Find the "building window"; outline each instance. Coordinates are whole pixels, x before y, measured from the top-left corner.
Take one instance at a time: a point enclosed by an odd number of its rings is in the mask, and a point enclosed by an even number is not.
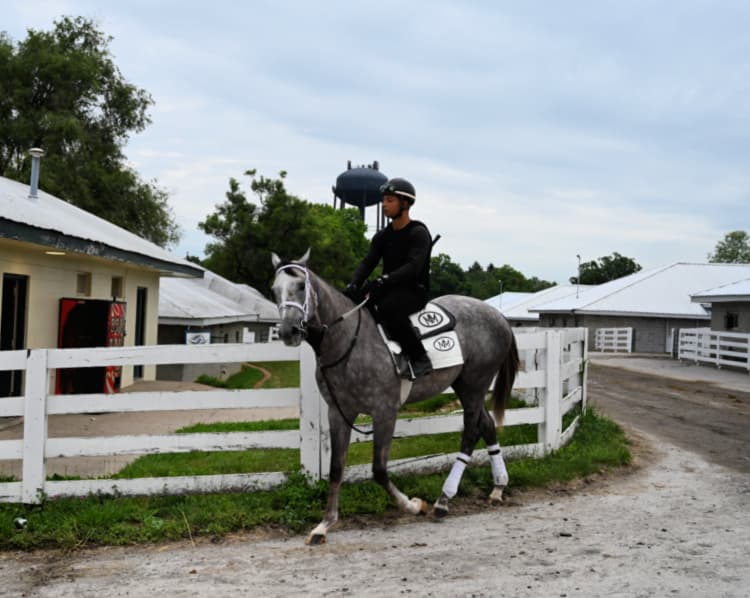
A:
[[[111,282],[111,295],[112,299],[125,297],[123,292],[124,286],[124,282],[122,277],[112,277]]]
[[[739,314],[734,312],[726,312],[724,319],[725,320],[724,325],[725,330],[732,330],[738,327],[739,323]]]
[[[91,296],[91,280],[92,276],[91,273],[82,272],[77,273],[76,291],[77,295],[87,297]]]

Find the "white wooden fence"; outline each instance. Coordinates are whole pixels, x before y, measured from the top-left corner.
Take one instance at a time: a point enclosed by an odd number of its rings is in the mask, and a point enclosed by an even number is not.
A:
[[[678,358],[692,361],[696,363],[706,363],[714,365],[719,368],[726,366],[737,367],[747,369],[750,373],[750,334],[744,333],[735,333],[720,331],[714,331],[708,328],[698,328],[694,329],[681,329],[679,334],[678,353]]]
[[[621,328],[598,328],[595,332],[595,350],[604,352],[606,351],[623,352],[632,353],[633,341],[633,331],[632,327],[623,327]]]
[[[45,459],[53,457],[132,455],[197,451],[222,451],[281,448],[300,448],[301,467],[311,479],[321,479],[329,474],[330,440],[327,423],[327,406],[320,396],[314,377],[315,357],[308,345],[291,349],[279,343],[244,345],[169,346],[81,349],[47,349],[0,352],[0,370],[26,370],[25,396],[0,399],[0,418],[24,416],[23,439],[0,441],[0,460],[22,460],[22,481],[0,483],[0,502],[38,503],[44,497],[78,496],[96,492],[130,495],[265,489],[281,484],[288,478],[284,472],[125,479],[46,480]],[[561,418],[577,405],[586,406],[586,329],[570,329],[517,334],[519,352],[525,357],[526,369],[518,374],[514,389],[531,389],[538,400],[532,406],[506,411],[505,425],[537,424],[539,441],[529,445],[504,447],[505,456],[523,455],[540,456],[567,443],[577,427],[578,417],[563,431]],[[54,395],[49,393],[56,368],[177,363],[196,363],[264,361],[286,361],[300,359],[300,387],[283,389],[186,391],[178,392],[137,392],[121,394]],[[166,411],[296,406],[300,409],[300,430],[280,431],[119,436],[86,438],[49,438],[46,430],[49,415],[113,412],[137,412]],[[396,434],[400,437],[460,431],[464,422],[461,414],[398,420]],[[427,458],[392,461],[391,468],[413,471],[434,470],[454,461],[455,453]],[[344,477],[350,481],[370,477],[370,465],[348,467]],[[352,442],[366,441],[370,438],[352,431]]]

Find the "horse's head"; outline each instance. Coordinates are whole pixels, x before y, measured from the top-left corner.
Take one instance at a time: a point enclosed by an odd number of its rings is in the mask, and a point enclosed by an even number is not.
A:
[[[276,254],[272,252],[272,262],[276,272],[272,289],[281,317],[279,336],[287,346],[299,346],[305,338],[307,323],[314,312],[312,288],[309,283],[309,272],[306,265],[310,255],[310,249],[297,261],[284,261]]]

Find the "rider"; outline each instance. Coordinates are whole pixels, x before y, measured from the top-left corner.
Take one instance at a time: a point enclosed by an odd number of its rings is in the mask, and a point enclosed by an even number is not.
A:
[[[383,213],[391,220],[390,224],[373,236],[368,253],[357,268],[351,281],[344,291],[350,298],[355,298],[362,292],[369,293],[378,320],[401,346],[403,352],[409,359],[414,377],[428,374],[433,371],[431,362],[409,319],[409,315],[423,308],[426,304],[429,288],[429,271],[432,240],[428,229],[423,223],[410,218],[409,212],[416,199],[414,185],[402,178],[392,178],[380,188],[383,199]],[[363,287],[364,282],[382,259],[383,265],[383,274]],[[408,374],[408,365],[403,363],[402,375]]]

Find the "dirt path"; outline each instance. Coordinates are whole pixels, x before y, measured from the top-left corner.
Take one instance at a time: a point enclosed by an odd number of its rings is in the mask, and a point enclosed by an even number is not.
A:
[[[56,598],[98,596],[247,596],[270,597],[325,596],[385,596],[628,597],[745,597],[750,584],[747,551],[750,534],[750,480],[677,447],[647,436],[637,438],[639,453],[648,466],[627,474],[571,488],[516,495],[504,505],[474,515],[449,517],[439,522],[402,517],[352,521],[331,535],[328,545],[313,548],[304,546],[301,538],[238,536],[219,544],[205,542],[131,548],[107,548],[68,554],[44,552],[0,555],[0,575],[3,595]]]
[[[589,372],[588,389],[590,403],[614,420],[657,436],[687,450],[696,452],[712,462],[730,467],[740,472],[750,473],[750,393],[718,386],[712,382],[675,379],[593,363]]]
[[[262,387],[272,376],[271,372],[265,368],[252,363],[247,362],[242,366],[254,369],[261,372],[262,377],[259,381],[255,383],[253,388],[258,389]]]

